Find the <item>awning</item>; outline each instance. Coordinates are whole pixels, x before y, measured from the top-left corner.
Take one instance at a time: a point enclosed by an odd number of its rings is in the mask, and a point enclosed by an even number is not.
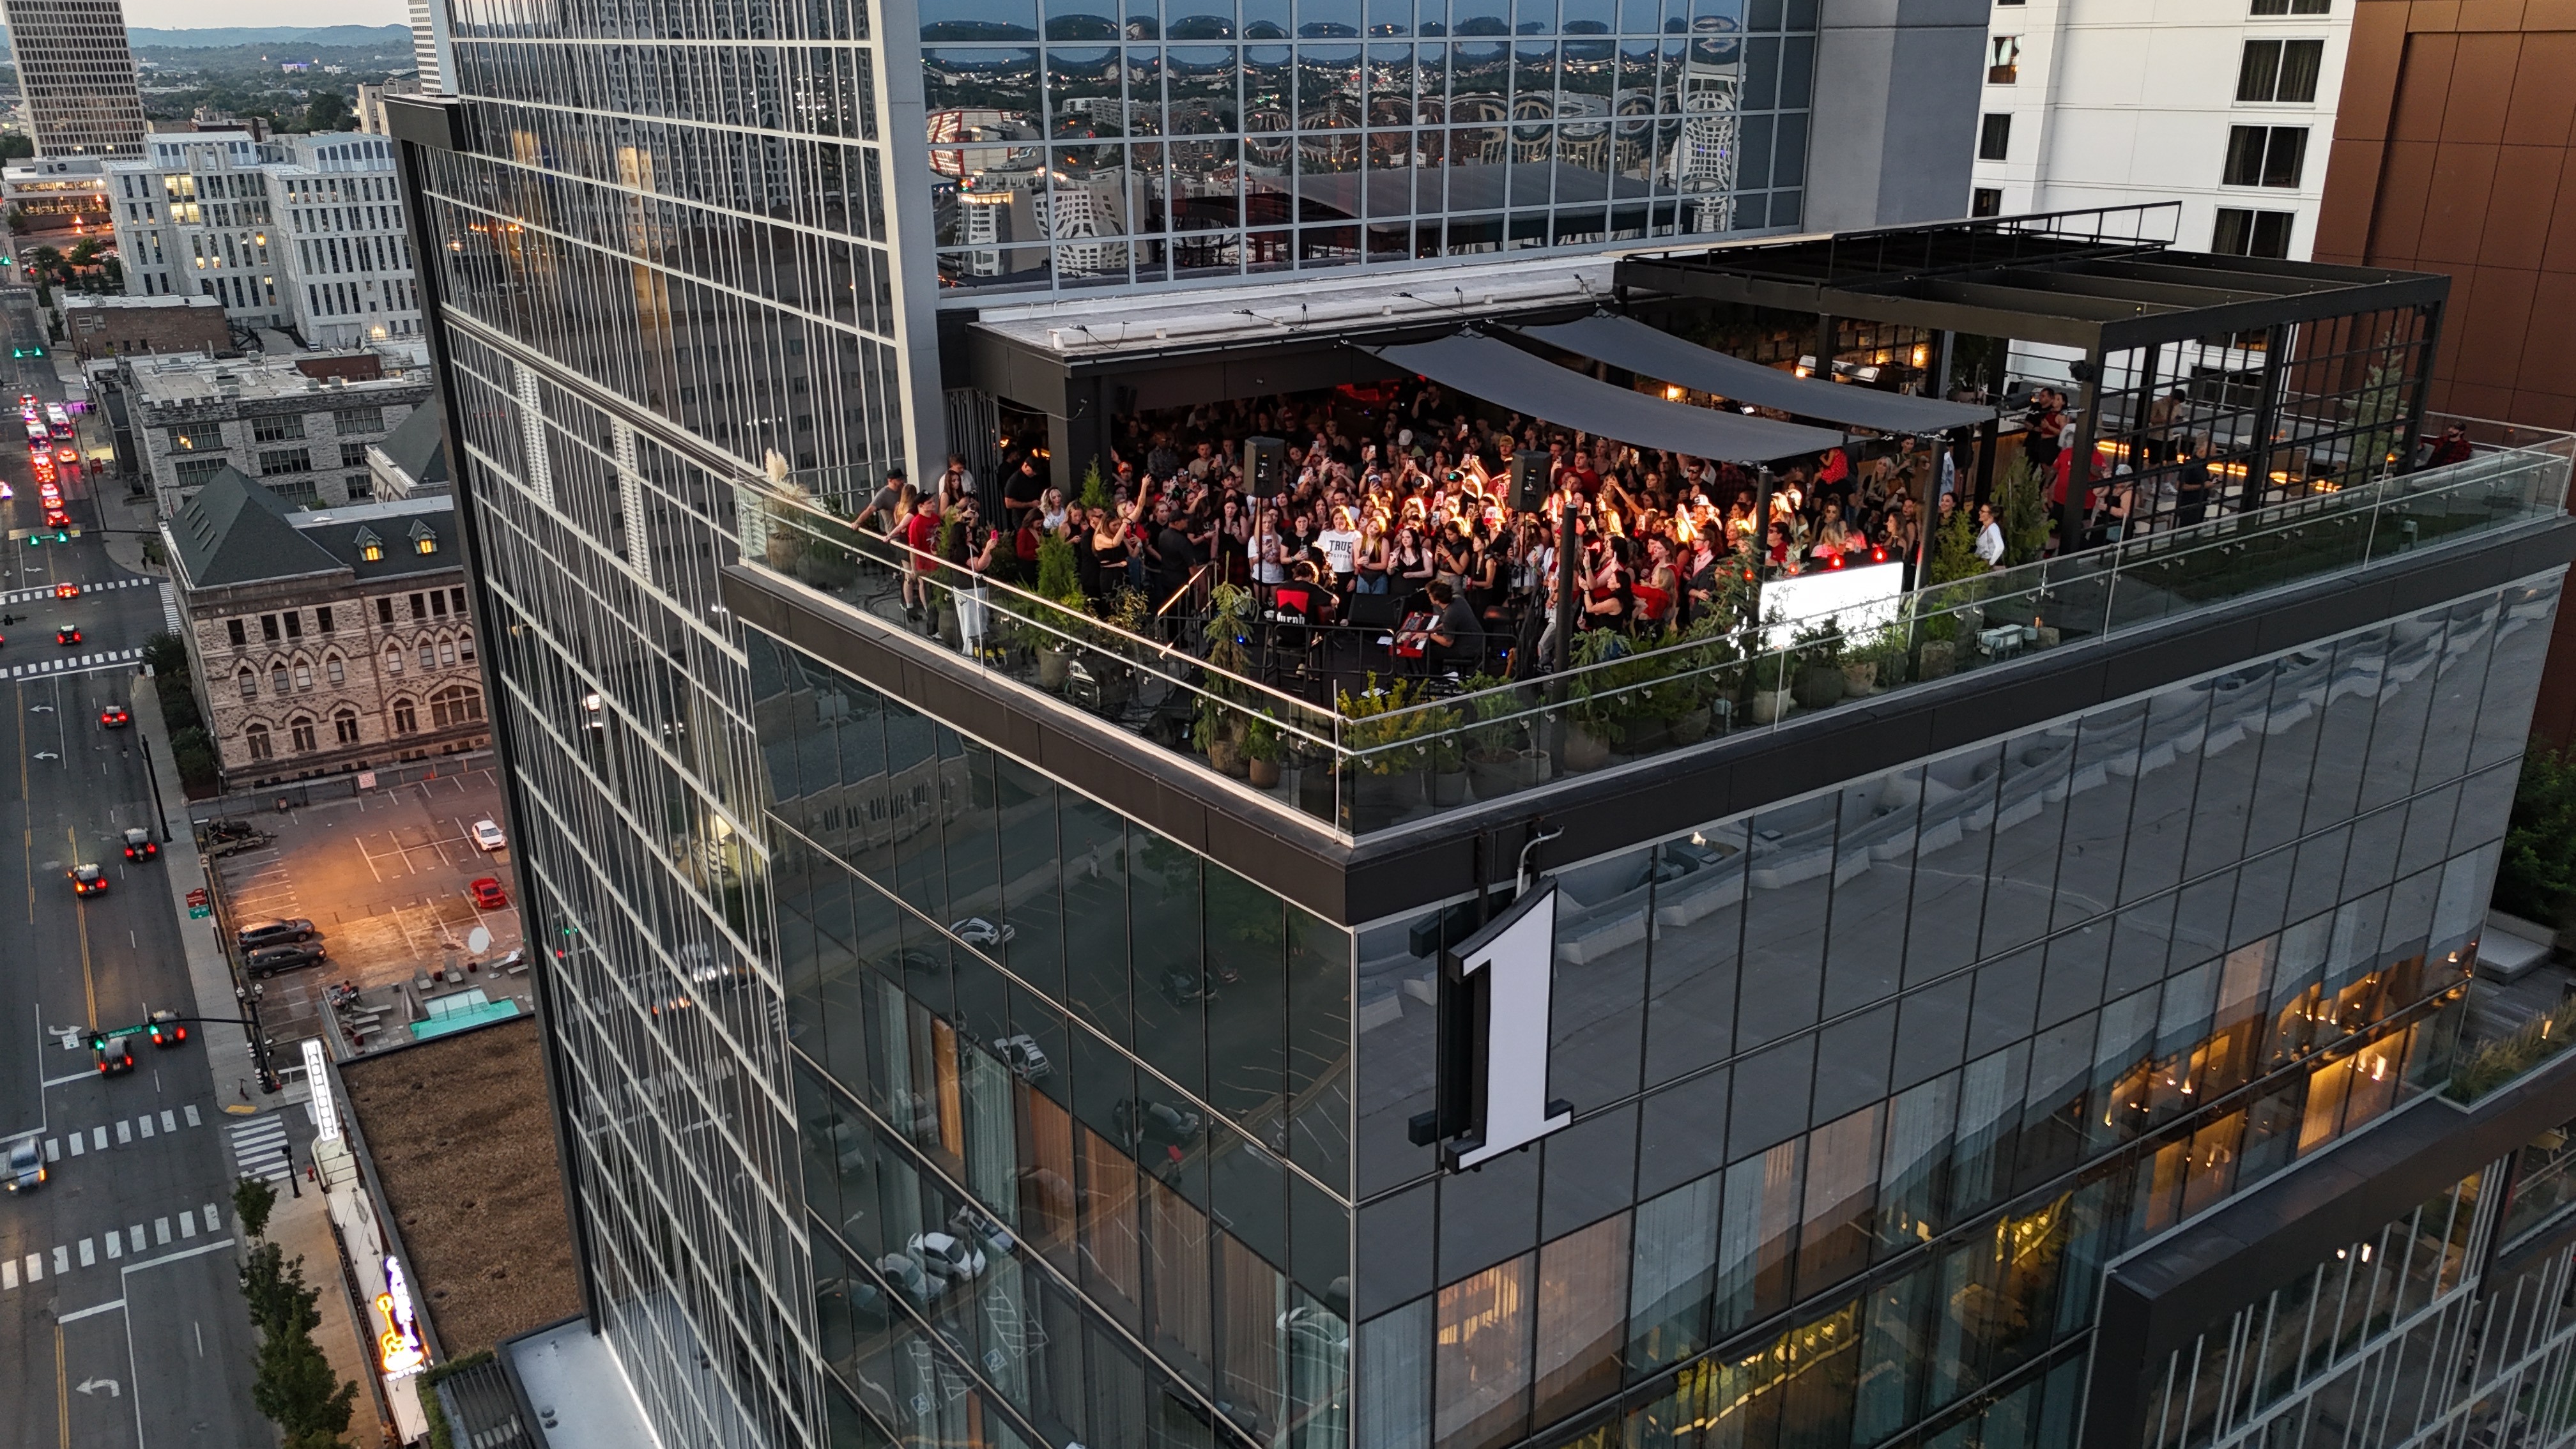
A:
[[[1883,392],[1865,387],[1802,377],[1693,344],[1631,318],[1602,314],[1567,323],[1517,329],[1529,338],[1654,379],[1710,393],[1730,400],[1848,426],[1895,434],[1930,434],[1983,423],[1995,416],[1992,409],[1934,399]]]
[[[1668,401],[1615,386],[1546,361],[1493,337],[1463,333],[1428,342],[1367,349],[1387,362],[1486,401],[1553,424],[1640,446],[1723,462],[1758,463],[1818,453],[1844,443],[1842,433]]]

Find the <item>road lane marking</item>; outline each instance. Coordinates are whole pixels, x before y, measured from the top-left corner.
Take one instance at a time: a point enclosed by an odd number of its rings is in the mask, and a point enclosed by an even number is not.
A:
[[[59,1276],[70,1271],[69,1250],[66,1245],[57,1245],[52,1249],[53,1257],[53,1267],[55,1274]]]
[[[140,1255],[145,1249],[145,1231],[142,1225],[138,1223],[133,1225],[127,1230],[131,1245],[131,1251]]]
[[[68,1136],[71,1155],[75,1157],[81,1156],[85,1151],[85,1139],[82,1134],[75,1132]]]
[[[140,1137],[148,1140],[154,1135],[155,1129],[154,1121],[151,1114],[147,1113],[135,1119]],[[124,1126],[120,1122],[120,1129]]]
[[[160,1113],[160,1124],[164,1132],[174,1132],[178,1129],[174,1113],[168,1109],[163,1109]],[[195,1119],[195,1110],[192,1106],[189,1110],[190,1126],[198,1125]]]
[[[219,1251],[235,1245],[235,1240],[228,1237],[151,1259],[128,1264],[120,1272],[127,1274]]]
[[[61,1315],[56,1320],[57,1324],[67,1324],[85,1318],[123,1309],[126,1305],[124,1300],[121,1298]]]
[[[84,1237],[77,1243],[81,1267],[95,1266],[96,1261],[96,1251],[93,1238]]]
[[[97,997],[87,925],[88,913],[77,909],[74,913],[77,926],[88,1013],[88,1026],[93,1033],[98,1030]],[[70,858],[76,861],[80,859],[80,848],[77,830],[67,826],[67,838],[70,844]],[[102,1129],[97,1146],[105,1149],[104,1133]]]
[[[97,1074],[93,1070],[73,1073],[57,1077],[45,1079],[40,1083],[41,1087],[48,1089],[58,1086],[91,1079]]]
[[[111,1229],[104,1236],[104,1243],[107,1256],[111,1261],[123,1257],[122,1234],[117,1230]]]
[[[94,1151],[105,1151],[107,1147],[107,1129],[104,1125],[92,1129],[92,1145]]]
[[[168,1217],[159,1217],[154,1220],[154,1231],[156,1245],[167,1245],[171,1240]]]

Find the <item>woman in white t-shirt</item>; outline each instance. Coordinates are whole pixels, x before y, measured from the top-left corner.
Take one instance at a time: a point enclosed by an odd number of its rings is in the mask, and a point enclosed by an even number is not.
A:
[[[1357,553],[1361,540],[1354,516],[1348,507],[1339,507],[1332,514],[1332,525],[1319,533],[1315,542],[1323,553],[1335,593],[1346,597],[1350,594],[1357,564]]]
[[[1980,504],[1978,508],[1979,529],[1974,545],[1974,552],[1991,568],[1999,567],[2005,552],[2004,537],[1991,504]]]

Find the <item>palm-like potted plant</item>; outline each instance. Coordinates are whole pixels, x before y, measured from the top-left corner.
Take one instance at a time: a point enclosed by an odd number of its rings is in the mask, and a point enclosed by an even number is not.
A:
[[[1356,770],[1346,781],[1346,808],[1355,831],[1389,823],[1423,800],[1425,771],[1434,763],[1432,737],[1445,732],[1450,718],[1448,710],[1418,707],[1425,697],[1407,680],[1381,682],[1371,671],[1361,692],[1339,691],[1336,704],[1346,721],[1345,734]]]
[[[1280,783],[1284,743],[1277,725],[1266,717],[1255,715],[1248,717],[1240,749],[1245,759],[1248,780],[1255,788],[1272,789]]]

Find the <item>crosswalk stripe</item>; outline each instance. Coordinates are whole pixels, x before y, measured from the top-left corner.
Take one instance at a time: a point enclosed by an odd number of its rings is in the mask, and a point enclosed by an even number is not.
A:
[[[143,1226],[139,1223],[131,1226],[127,1231],[133,1253],[139,1254],[145,1251],[145,1235]]]
[[[221,1222],[217,1203],[209,1202],[202,1209],[203,1219],[207,1230],[210,1234],[220,1230]]]
[[[192,1238],[197,1235],[197,1229],[194,1209],[182,1211],[179,1217],[179,1231],[182,1238]]]
[[[148,1139],[154,1135],[155,1129],[154,1121],[151,1114],[147,1113],[134,1120],[141,1138]]]
[[[121,1119],[114,1124],[117,1138],[119,1145],[130,1145],[134,1139],[131,1122]]]
[[[107,1147],[107,1129],[104,1125],[92,1129],[92,1148],[97,1151],[104,1151]]]
[[[0,1291],[14,1291],[18,1286],[19,1281],[17,1264],[15,1259],[0,1261]]]
[[[103,1236],[107,1258],[113,1260],[120,1258],[123,1254],[121,1232],[111,1229]]]
[[[35,1253],[25,1255],[23,1274],[25,1281],[31,1284],[42,1280],[43,1276],[42,1255]]]
[[[198,1109],[194,1104],[184,1105],[183,1111],[188,1126],[193,1127],[201,1125],[201,1120]]]
[[[61,1153],[58,1139],[48,1138],[45,1143],[45,1155],[48,1162],[53,1162],[61,1160]]]
[[[93,1239],[85,1237],[77,1243],[81,1267],[95,1266],[96,1254]]]
[[[168,1217],[157,1217],[153,1223],[155,1241],[155,1245],[167,1245],[171,1240]]]
[[[85,1151],[85,1140],[82,1134],[76,1132],[69,1135],[69,1140],[71,1155],[75,1157],[81,1156]]]
[[[157,582],[166,624],[169,631],[174,634],[184,633],[184,623],[178,607],[173,584],[165,580]]]
[[[55,1274],[59,1276],[70,1271],[69,1254],[68,1246],[56,1245],[53,1249],[53,1267]]]
[[[164,1108],[159,1114],[161,1127],[166,1132],[175,1132],[178,1128],[173,1112]],[[190,1113],[190,1126],[197,1125],[192,1107]]]

